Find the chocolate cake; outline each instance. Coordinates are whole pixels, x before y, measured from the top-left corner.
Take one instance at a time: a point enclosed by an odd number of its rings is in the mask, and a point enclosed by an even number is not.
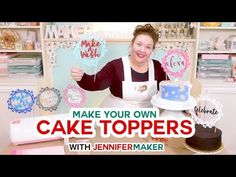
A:
[[[204,128],[202,125],[198,124],[196,124],[195,127],[195,133],[192,137],[188,138],[186,138],[186,144],[193,148],[200,150],[211,151],[217,150],[221,145],[222,133],[223,132],[219,129],[215,127],[209,128],[208,127]]]

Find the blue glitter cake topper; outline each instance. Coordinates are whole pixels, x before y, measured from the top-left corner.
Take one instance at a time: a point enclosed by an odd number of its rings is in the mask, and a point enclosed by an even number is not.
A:
[[[83,35],[81,40],[77,43],[73,52],[74,55],[84,64],[88,66],[97,66],[100,59],[101,60],[103,58],[107,50],[106,47],[106,41],[100,37],[93,34],[88,33],[84,35]]]
[[[8,109],[12,110],[12,112],[23,113],[31,112],[32,110],[32,108],[35,102],[36,97],[34,97],[34,95],[32,91],[24,89],[23,90],[17,89],[16,91],[12,91],[9,98],[7,102],[8,106]]]

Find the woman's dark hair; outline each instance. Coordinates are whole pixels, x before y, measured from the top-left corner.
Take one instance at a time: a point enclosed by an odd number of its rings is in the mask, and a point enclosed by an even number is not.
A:
[[[154,49],[156,44],[158,41],[159,36],[158,34],[158,30],[154,28],[151,24],[146,24],[144,25],[140,25],[136,26],[135,31],[134,29],[133,36],[134,36],[132,40],[132,44],[133,43],[137,36],[141,34],[146,34],[148,35],[153,39],[154,43],[153,49]]]

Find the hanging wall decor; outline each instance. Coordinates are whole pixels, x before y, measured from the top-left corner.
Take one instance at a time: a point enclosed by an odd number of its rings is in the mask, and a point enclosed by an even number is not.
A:
[[[183,51],[188,52],[191,50],[193,43],[191,42],[158,42],[156,48],[158,50],[162,50],[167,51],[171,49],[178,49]]]
[[[75,46],[77,42],[75,41],[46,41],[45,44],[45,49],[50,61],[49,63],[51,66],[55,66],[56,64],[56,50],[59,48],[72,48],[72,50]]]
[[[44,36],[45,42],[44,40],[45,48],[46,52],[49,58],[49,63],[51,66],[55,66],[56,64],[56,50],[59,48],[71,48],[73,49],[79,40],[81,36],[91,30],[89,26],[75,24],[67,25],[51,24],[53,25],[47,25],[45,28],[45,32]]]

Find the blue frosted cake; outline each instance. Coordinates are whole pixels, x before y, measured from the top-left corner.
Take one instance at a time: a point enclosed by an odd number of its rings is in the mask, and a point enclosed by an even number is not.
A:
[[[166,100],[173,101],[181,102],[188,101],[189,97],[190,97],[190,93],[191,85],[189,82],[179,81],[173,81],[167,80],[169,81],[164,81],[160,82],[160,92],[161,98]]]

